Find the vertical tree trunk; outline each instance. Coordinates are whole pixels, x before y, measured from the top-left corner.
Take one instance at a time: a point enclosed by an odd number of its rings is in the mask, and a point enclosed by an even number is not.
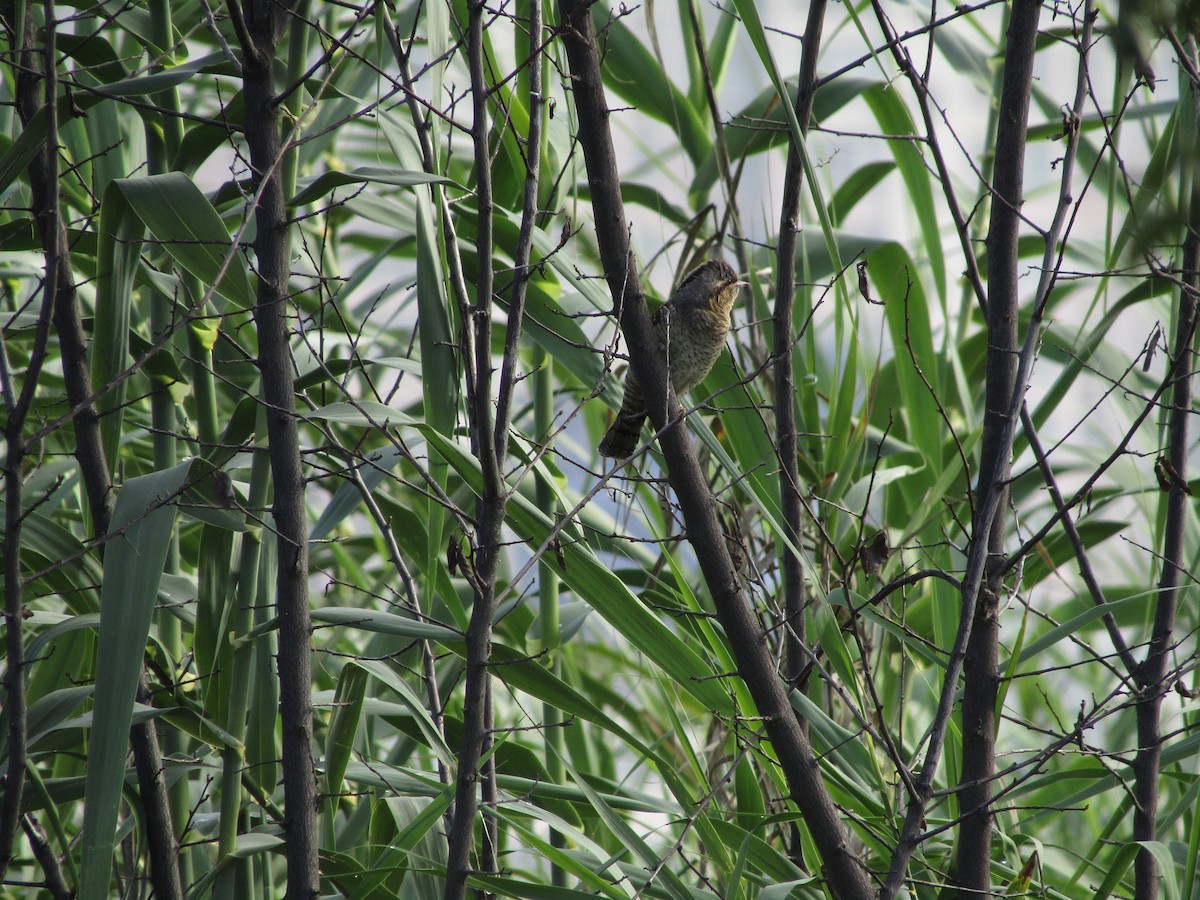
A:
[[[254,314],[259,344],[259,367],[266,414],[273,487],[272,517],[278,544],[276,582],[279,629],[278,664],[284,751],[282,757],[288,866],[287,900],[309,900],[319,894],[317,811],[317,781],[313,755],[313,729],[311,699],[310,619],[307,588],[308,560],[305,483],[300,454],[288,320],[290,261],[289,225],[282,185],[282,152],[279,113],[272,70],[287,4],[246,2],[242,38],[247,141],[254,175],[260,187],[256,218],[257,303]]]
[[[1171,677],[1168,672],[1182,572],[1186,572],[1185,541],[1191,499],[1187,487],[1189,443],[1189,419],[1193,412],[1194,343],[1197,323],[1197,290],[1200,280],[1200,189],[1194,183],[1190,198],[1189,226],[1184,244],[1182,280],[1175,331],[1175,379],[1171,403],[1166,412],[1168,440],[1165,464],[1161,458],[1157,464],[1170,473],[1162,557],[1162,571],[1155,600],[1155,615],[1145,660],[1134,676],[1139,694],[1136,710],[1138,744],[1135,765],[1133,840],[1141,842],[1158,841],[1157,817],[1162,736],[1160,715],[1162,698],[1170,688]],[[1158,900],[1161,876],[1155,856],[1143,847],[1135,860],[1135,896],[1140,900]],[[1192,84],[1193,100],[1197,88]]]
[[[1018,241],[1023,193],[1026,134],[1040,1],[1020,0],[1013,5],[1009,28],[996,143],[997,153],[987,248],[988,284],[987,319],[986,404],[972,540],[987,542],[987,559],[964,661],[962,774],[958,797],[962,823],[959,833],[954,875],[961,899],[990,897],[992,809],[991,804],[995,758],[995,707],[1000,677],[998,642],[1008,478],[1011,463],[1014,399],[1024,387],[1017,384],[1020,345],[1018,341]],[[990,523],[986,514],[994,510]]]
[[[786,532],[795,547],[799,547],[803,504],[798,471],[796,405],[793,357],[793,311],[795,303],[795,251],[803,172],[799,149],[793,136],[789,143],[777,247],[777,295],[773,317],[776,438],[776,451],[780,464],[780,498]],[[805,625],[804,618],[805,595],[801,560],[785,546],[782,551],[782,571],[783,605],[786,622],[784,637],[784,677],[795,686],[807,662],[804,650]],[[802,130],[807,133],[816,88],[816,63],[820,48],[825,7],[825,0],[813,0],[810,5],[805,31],[795,107],[796,117]]]
[[[486,8],[483,0],[471,0],[468,45],[473,111],[472,133],[475,157],[476,199],[478,207],[476,293],[474,305],[464,311],[464,357],[467,361],[472,445],[483,471],[483,492],[476,506],[472,612],[467,632],[462,744],[459,752],[454,811],[448,845],[445,900],[460,900],[465,895],[479,795],[480,761],[490,742],[489,664],[495,601],[495,583],[507,497],[501,472],[501,448],[508,434],[496,434],[492,410],[491,308],[494,276],[491,257],[493,242],[493,208],[483,33]],[[483,870],[495,869],[494,831],[484,822]],[[507,422],[507,408],[496,417]],[[509,329],[519,327],[517,322],[509,322]],[[494,778],[494,771],[487,771],[485,777]]]

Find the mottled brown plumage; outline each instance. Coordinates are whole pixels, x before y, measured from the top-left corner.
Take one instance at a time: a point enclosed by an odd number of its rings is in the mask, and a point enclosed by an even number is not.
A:
[[[685,278],[668,302],[658,309],[652,317],[658,348],[665,358],[673,390],[678,396],[691,389],[706,377],[723,349],[730,325],[730,315],[741,284],[732,268],[722,260],[710,260],[694,268]],[[600,455],[622,459],[631,456],[639,444],[641,431],[647,414],[640,386],[631,369],[627,372],[621,409],[599,446]]]

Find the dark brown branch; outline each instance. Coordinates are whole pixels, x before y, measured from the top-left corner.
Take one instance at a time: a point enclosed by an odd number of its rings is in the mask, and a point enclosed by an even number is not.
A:
[[[59,203],[56,44],[57,26],[53,2],[44,5],[46,19],[42,61],[28,52],[19,79],[17,109],[25,125],[44,112],[47,119],[47,138],[29,172],[32,198],[47,261],[42,314],[51,314],[59,341],[61,365],[67,396],[75,411],[72,421],[75,438],[75,450],[90,514],[93,537],[106,535],[114,503],[111,476],[102,441],[96,407],[89,399],[92,387],[87,342],[74,285],[66,221]],[[9,669],[14,679],[9,692],[12,716],[9,736],[16,753],[10,759],[10,772],[23,773],[25,715],[23,659],[19,614],[12,617],[9,605],[21,610],[20,543],[21,494],[19,468],[26,452],[21,433],[33,396],[45,350],[45,331],[41,331],[21,395],[10,420],[9,463],[17,467],[8,481],[8,511],[14,518],[6,535],[6,582],[16,603],[5,604],[9,617]],[[173,829],[154,724],[144,722],[131,728],[131,741],[138,769],[150,849],[152,878],[159,896],[172,900],[182,897]],[[20,781],[8,785],[12,794],[0,818],[0,849],[5,867],[10,856],[22,791]],[[22,33],[23,46],[33,48],[32,10],[26,10]]]
[[[681,410],[670,388],[663,359],[654,349],[655,339],[630,246],[620,189],[620,181],[608,123],[609,112],[601,77],[594,27],[586,0],[561,0],[560,7],[574,99],[579,115],[579,139],[585,155],[601,259],[629,349],[632,368],[644,390],[650,417],[657,430],[663,428],[660,440],[671,483],[681,507],[688,537],[694,548],[720,620],[729,639],[739,670],[761,715],[793,798],[802,815],[823,863],[830,890],[841,900],[861,900],[874,894],[867,871],[850,846],[841,817],[821,777],[819,765],[791,707],[785,686],[769,652],[765,634],[746,602],[717,517],[711,489],[699,465],[682,421],[665,427]]]
[[[517,382],[517,368],[529,278],[533,275],[529,264],[537,218],[541,155],[543,95],[542,56],[536,52],[525,64],[528,75],[528,100],[529,127],[525,139],[525,175],[521,224],[514,256],[514,279],[508,311],[493,441],[497,466],[502,467],[507,454],[512,415],[513,390]],[[484,823],[487,845],[483,868],[488,873],[498,869],[497,820],[489,816]],[[542,31],[542,15],[541,0],[529,0],[529,42],[531,47],[539,47]],[[483,789],[484,806],[494,807],[498,800],[494,755],[489,757]],[[486,695],[485,722],[490,730],[493,726],[492,685],[488,682]],[[492,586],[493,615],[496,592]],[[487,249],[481,242],[481,253]]]
[[[3,788],[3,800],[0,806],[0,876],[5,871],[11,858],[22,808],[28,735],[23,616],[24,612],[21,570],[21,519],[22,488],[21,467],[27,453],[20,427],[28,412],[9,406],[6,426],[4,576],[6,645],[5,694],[5,710],[8,716],[8,770],[0,784]],[[41,350],[35,350],[34,358],[44,358],[44,344]]]
[[[795,249],[804,169],[795,135],[790,135],[776,257],[777,276],[775,308],[773,313],[776,450],[780,465],[780,497],[787,543],[781,558],[785,623],[784,677],[791,684],[796,684],[808,658],[804,647],[805,629],[804,617],[805,597],[801,561],[789,547],[799,547],[803,503],[797,459],[796,395],[792,347],[793,315],[795,300]],[[815,94],[816,66],[822,34],[825,0],[814,0],[810,3],[804,38],[795,108],[796,118],[803,133],[807,133]]]
[[[1001,675],[999,661],[999,614],[1002,607],[1004,542],[1013,438],[1015,431],[1014,397],[1023,397],[1023,383],[1018,382],[1019,252],[1027,126],[1040,2],[1015,3],[1009,24],[997,128],[995,174],[988,237],[987,273],[989,294],[986,302],[987,340],[985,407],[977,496],[979,513],[973,524],[971,554],[983,562],[984,581],[973,598],[964,594],[964,620],[973,601],[976,605],[963,667],[962,739],[959,805],[964,814],[959,831],[952,881],[959,889],[957,897],[988,899],[991,890],[992,778],[995,770],[996,708]],[[1039,328],[1036,319],[1029,326],[1031,336]]]
[[[76,411],[72,422],[75,435],[75,451],[91,516],[93,536],[100,537],[107,534],[115,500],[110,465],[105,453],[96,406],[92,398],[92,382],[88,354],[88,338],[84,330],[78,300],[71,278],[71,268],[68,255],[59,267],[60,285],[54,311],[55,330],[59,340],[64,380],[68,399]],[[152,721],[131,725],[130,737],[144,813],[152,882],[156,895],[171,900],[182,898],[183,892],[178,863],[178,853],[157,732]],[[66,220],[59,216],[60,246],[67,247]]]
[[[507,454],[512,402],[512,392],[516,379],[515,371],[523,322],[528,282],[532,272],[529,265],[534,231],[537,224],[538,184],[540,178],[543,97],[542,60],[540,54],[528,62],[529,128],[524,142],[526,170],[521,224],[514,259],[514,280],[509,307],[505,347],[498,397],[495,443],[499,460],[503,463]],[[541,0],[530,0],[529,32],[531,45],[538,46],[542,29]]]
[[[1034,0],[1018,0],[1013,6],[1008,33],[997,137],[998,152],[988,244],[989,289],[986,405],[976,507],[958,630],[950,653],[925,758],[914,793],[910,793],[905,821],[880,898],[890,900],[903,888],[907,866],[919,842],[923,819],[940,759],[964,661],[970,654],[971,666],[964,694],[964,761],[968,755],[967,740],[983,741],[969,751],[972,769],[961,776],[963,784],[986,786],[993,766],[992,728],[987,725],[994,716],[994,702],[985,710],[985,696],[995,696],[998,662],[996,611],[998,607],[997,587],[1002,573],[1003,506],[1007,496],[1012,444],[1036,345],[1037,317],[1031,322],[1024,346],[1017,349],[1018,306],[1017,267],[1026,125],[1040,4]],[[964,789],[961,804],[979,812],[962,826],[960,849],[971,826],[974,851],[983,855],[973,872],[959,873],[960,881],[976,884],[981,866],[986,897],[990,865],[990,853],[979,846],[980,834],[986,848],[991,828],[990,811],[974,792]]]
[[[279,622],[278,664],[283,743],[287,750],[282,757],[288,866],[287,897],[291,900],[309,900],[319,893],[316,772],[312,752],[313,728],[311,701],[311,624],[308,606],[308,556],[304,474],[301,461],[288,323],[290,245],[281,168],[284,153],[272,66],[289,3],[258,3],[248,0],[243,7],[245,22],[239,33],[244,53],[243,80],[246,103],[246,135],[253,171],[261,189],[255,212],[256,233],[255,248],[258,280],[254,317],[259,341],[259,364],[267,426],[273,490],[272,512],[278,540],[276,603]]]
[[[57,191],[46,192],[43,186],[57,184],[57,110],[52,104],[47,110],[47,141],[31,166],[31,181],[38,180],[33,209],[42,236],[45,265],[41,304],[29,359],[18,393],[6,354],[0,354],[0,371],[6,415],[4,572],[6,664],[5,669],[5,709],[8,715],[8,769],[3,781],[3,799],[0,805],[0,877],[8,869],[22,813],[28,733],[23,621],[24,617],[22,573],[23,467],[28,449],[24,430],[44,364],[65,246],[60,239]],[[20,64],[17,77],[16,100],[21,121],[28,122],[44,104],[32,7],[23,7],[23,20],[17,17],[17,3],[6,4],[5,15],[13,30],[10,40],[17,47]],[[48,26],[44,52],[49,61],[47,79],[53,79],[54,28]],[[47,19],[53,21],[53,3],[46,4]]]
[[[476,196],[478,208],[476,294],[474,303],[464,310],[463,332],[464,356],[472,370],[467,379],[471,437],[483,475],[483,490],[477,504],[476,541],[473,578],[474,600],[466,638],[466,665],[463,707],[463,735],[458,760],[454,808],[449,832],[445,900],[460,900],[465,896],[479,796],[480,762],[489,744],[491,703],[488,668],[495,603],[495,581],[506,502],[498,448],[507,437],[494,431],[491,404],[491,323],[494,274],[492,262],[493,232],[493,206],[489,144],[488,92],[485,77],[484,19],[486,12],[484,0],[472,0],[469,4],[468,53],[474,116],[472,132],[475,158]],[[494,834],[485,822],[483,870],[495,871]]]
[[[183,890],[178,862],[179,848],[172,822],[170,797],[166,785],[164,764],[154,719],[131,727],[130,737],[146,823],[145,833],[150,861],[150,877],[155,896],[173,900],[182,900]],[[138,690],[139,702],[149,705],[153,699],[143,672],[139,680]]]
[[[962,897],[988,896],[990,891],[992,808],[991,792],[995,766],[996,708],[1001,674],[999,668],[999,612],[1007,563],[1004,558],[1004,525],[1012,451],[1013,413],[1012,406],[997,432],[1004,440],[1003,490],[989,536],[986,577],[964,667],[962,776],[959,803],[964,814],[958,842],[954,878]],[[1001,380],[1008,375],[1016,345],[1017,289],[1017,242],[1020,231],[1024,152],[1029,99],[1025,96],[1019,123],[1007,128],[1003,100],[998,128],[995,196],[989,233],[988,280],[991,293],[986,309],[989,337],[987,415],[1004,396],[991,393],[993,352]],[[1054,285],[1063,254],[1059,241],[1075,203],[1072,184],[1079,145],[1079,122],[1086,104],[1089,77],[1088,56],[1095,12],[1090,2],[1084,3],[1082,32],[1079,39],[1076,90],[1073,105],[1066,118],[1066,148],[1062,161],[1058,202],[1052,223],[1043,234],[1043,260],[1028,334],[1009,391],[1014,403],[1019,397],[1022,421],[1032,425],[1023,396],[1042,314]],[[992,235],[1001,227],[1006,258],[994,255]],[[988,472],[988,435],[986,418],[980,474]],[[1028,92],[1032,85],[1022,76],[1012,89]],[[999,296],[1007,311],[994,313],[989,306]],[[1007,157],[1011,154],[1020,160],[1019,168]],[[993,263],[1006,266],[1003,272],[993,268]],[[1005,92],[1010,89],[1006,66]],[[1027,27],[1036,34],[1036,21]],[[993,335],[998,328],[1002,341]],[[1014,15],[1013,35],[1018,24]],[[1028,51],[1032,67],[1032,46]]]
[[[1064,504],[1062,513],[1056,510],[1038,530],[1031,534],[1009,558],[1005,566],[1006,572],[1018,566],[1060,523],[1063,513],[1083,503],[1089,496],[1095,486],[1109,469],[1129,453],[1129,445],[1138,434],[1144,422],[1154,410],[1159,409],[1160,399],[1174,383],[1179,373],[1178,365],[1185,359],[1176,354],[1161,382],[1149,397],[1143,397],[1144,402],[1142,408],[1127,428],[1116,446],[1100,464],[1093,469],[1083,483]]]
[[[423,106],[412,86],[414,82],[408,55],[404,50],[389,13],[383,8],[382,13],[385,34],[397,62],[407,103],[420,146],[423,169],[430,174],[437,174],[429,124],[422,110],[433,115],[434,110]],[[441,209],[443,228],[446,233],[446,253],[451,287],[460,309],[467,309],[466,287],[450,210],[443,193],[434,191]],[[435,671],[433,651],[426,641],[422,647],[422,659],[427,700],[432,720],[440,733],[444,734],[444,719],[439,686]],[[438,495],[438,501],[448,509],[455,509],[436,481],[430,480],[430,486]],[[450,832],[453,819],[453,808],[444,817],[446,832]],[[448,774],[439,763],[439,777],[448,784]],[[468,528],[463,515],[458,513],[464,531]]]
[[[100,436],[99,421],[94,403],[88,401],[91,390],[87,337],[84,332],[73,279],[66,220],[60,212],[58,196],[58,104],[54,100],[57,94],[54,6],[51,2],[43,7],[46,17],[43,59],[40,63],[30,50],[20,72],[17,105],[22,124],[29,125],[36,116],[44,113],[47,117],[47,138],[29,172],[31,193],[44,247],[55,247],[56,265],[47,274],[48,281],[53,278],[53,321],[61,352],[61,362],[68,399],[74,408],[71,421],[75,434],[75,453],[88,502],[93,534],[102,535],[107,531],[114,500],[108,466]],[[25,10],[27,31],[33,41],[32,7]]]
[[[1185,543],[1191,500],[1188,489],[1189,419],[1192,414],[1197,305],[1195,289],[1200,283],[1200,188],[1193,182],[1184,248],[1182,278],[1191,289],[1181,289],[1176,324],[1173,396],[1167,416],[1168,443],[1166,461],[1173,469],[1169,482],[1161,560],[1162,570],[1155,599],[1155,614],[1145,660],[1135,674],[1138,693],[1136,709],[1138,749],[1133,768],[1135,774],[1133,840],[1139,842],[1158,841],[1157,829],[1161,750],[1164,738],[1161,727],[1161,700],[1170,687],[1168,665],[1180,592],[1181,573],[1185,572]],[[1143,846],[1135,860],[1135,895],[1141,900],[1158,900],[1161,879],[1156,858]],[[1190,89],[1193,103],[1198,87],[1192,82]],[[1194,57],[1194,46],[1189,42],[1190,55]]]
[[[67,397],[74,410],[71,422],[74,431],[76,456],[90,516],[93,537],[107,535],[115,497],[92,391],[87,339],[74,286],[66,219],[61,213],[58,197],[57,102],[48,102],[57,96],[55,63],[56,27],[52,2],[44,6],[47,17],[44,68],[44,92],[35,78],[26,80],[26,91],[18,99],[19,113],[26,124],[44,110],[48,118],[46,142],[30,172],[31,190],[48,256],[56,259],[47,269],[46,296],[51,302],[53,320],[60,347],[60,358]],[[158,738],[152,722],[133,725],[130,733],[145,814],[151,861],[151,876],[158,896],[172,900],[183,897],[172,820],[164,782]],[[19,489],[15,501],[19,511]]]
[[[48,840],[43,828],[31,814],[26,813],[22,819],[22,826],[34,856],[43,870],[45,879],[43,888],[56,900],[70,900],[76,895],[64,878],[59,860]]]

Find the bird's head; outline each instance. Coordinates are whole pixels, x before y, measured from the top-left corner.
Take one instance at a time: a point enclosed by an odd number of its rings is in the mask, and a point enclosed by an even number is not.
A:
[[[691,270],[681,283],[675,294],[676,302],[680,304],[714,307],[728,316],[740,289],[746,282],[739,281],[736,272],[723,260],[715,259],[706,261]]]

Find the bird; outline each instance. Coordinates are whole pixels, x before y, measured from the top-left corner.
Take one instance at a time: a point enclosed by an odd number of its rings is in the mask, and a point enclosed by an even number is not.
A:
[[[712,259],[698,265],[688,273],[668,301],[654,312],[652,319],[658,349],[666,359],[671,385],[677,396],[697,385],[707,376],[725,346],[733,306],[742,285],[732,267],[722,260]],[[598,452],[604,457],[622,459],[630,457],[639,445],[642,427],[648,415],[640,385],[630,368],[626,374],[621,409],[599,445]]]

